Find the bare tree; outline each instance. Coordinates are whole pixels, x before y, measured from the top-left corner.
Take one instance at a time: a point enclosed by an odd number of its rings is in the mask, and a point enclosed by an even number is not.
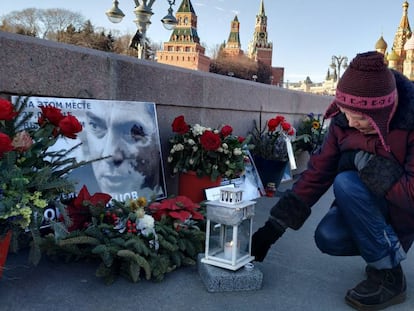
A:
[[[132,36],[128,34],[125,35],[119,36],[118,36],[115,41],[113,47],[113,52],[119,54],[127,55],[132,56],[136,56],[137,52],[129,47]]]
[[[41,38],[56,40],[57,33],[66,29],[70,24],[76,28],[81,27],[85,22],[85,18],[79,13],[75,13],[71,11],[63,9],[43,9],[29,8],[21,11],[14,11],[2,17],[1,21],[2,23],[1,29],[4,30],[19,33],[23,32],[34,35]]]
[[[224,44],[215,44],[215,45],[211,47],[209,45],[206,49],[206,55],[210,57],[212,59],[217,59],[219,55],[221,49],[223,45]]]
[[[7,25],[7,30],[9,31],[18,33],[25,32],[33,34],[37,36],[39,33],[39,27],[38,20],[37,9],[33,8],[29,8],[21,11],[13,11],[2,18],[2,25]]]
[[[55,8],[56,9],[52,9],[42,10],[39,14],[39,20],[42,25],[43,32],[42,37],[53,40],[56,39],[57,32],[66,29],[70,25],[76,28],[80,27],[86,22],[82,14],[73,12],[68,10]]]
[[[85,19],[80,13],[76,13],[65,9],[42,9],[30,8],[20,11],[14,11],[0,18],[0,30],[39,37],[45,39],[106,51],[137,57],[137,52],[131,44],[132,34],[121,34],[117,31],[107,33],[103,27],[95,27],[90,21]],[[161,49],[161,43],[153,43],[147,36],[145,46],[147,59],[154,60],[156,51]]]
[[[2,31],[15,33],[24,35],[36,37],[37,35],[38,34],[34,31],[36,30],[31,30],[22,26],[19,25],[17,26],[9,24],[7,20],[3,20],[0,26],[0,30]]]
[[[150,55],[149,59],[152,60],[156,60],[156,55],[157,51],[162,50],[163,43],[161,41],[157,42],[153,42],[150,40],[149,39],[150,45],[149,49],[150,51]]]
[[[90,20],[87,20],[78,31],[74,26],[70,25],[63,31],[58,31],[57,36],[57,41],[76,45],[90,48],[109,52],[113,51],[113,47],[114,39],[110,33],[107,36],[104,31],[96,32]]]
[[[253,75],[257,75],[258,65],[255,61],[250,59],[246,55],[234,56],[227,56],[220,52],[219,55],[216,59],[213,59],[210,65],[210,72],[225,75],[229,75],[233,77],[248,80],[252,80]]]

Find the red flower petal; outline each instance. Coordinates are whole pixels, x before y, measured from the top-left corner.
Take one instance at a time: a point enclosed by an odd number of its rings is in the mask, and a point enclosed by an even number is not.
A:
[[[61,110],[52,106],[39,106],[39,107],[42,111],[42,117],[50,121],[53,125],[58,126],[60,121],[64,118],[64,116],[61,111]]]
[[[176,117],[173,122],[172,125],[172,131],[174,132],[182,135],[188,132],[190,128],[188,124],[185,122],[184,117],[185,116],[181,115],[177,117]]]
[[[200,142],[202,146],[205,150],[212,151],[216,150],[220,147],[221,143],[221,140],[219,135],[214,133],[211,131],[206,130],[204,132],[200,138]]]
[[[108,194],[104,193],[96,193],[90,197],[89,201],[90,201],[92,205],[96,205],[101,204],[105,206],[110,201],[112,197]]]
[[[12,105],[10,101],[0,98],[0,120],[11,120],[15,117],[17,116],[17,112],[14,111],[14,106]]]
[[[172,218],[178,219],[183,222],[191,216],[191,214],[190,212],[181,210],[180,212],[174,212],[174,211],[169,213],[169,216],[174,217]]]
[[[0,132],[0,157],[4,156],[3,155],[3,153],[8,152],[13,150],[13,148],[12,141],[8,135]]]
[[[77,206],[81,206],[83,205],[83,201],[88,200],[90,200],[91,195],[90,194],[86,186],[87,185],[84,185],[79,192],[77,196],[74,200],[74,205]]]
[[[233,129],[230,125],[226,125],[221,129],[221,133],[223,137],[227,137],[228,135],[232,134],[233,130]]]
[[[196,211],[192,211],[192,219],[199,220],[203,220],[204,218],[204,216],[200,213]]]
[[[68,115],[59,121],[59,126],[61,134],[65,136],[66,137],[74,139],[78,136],[75,134],[81,131],[82,131],[82,127],[81,123],[77,120],[77,118],[71,115]]]

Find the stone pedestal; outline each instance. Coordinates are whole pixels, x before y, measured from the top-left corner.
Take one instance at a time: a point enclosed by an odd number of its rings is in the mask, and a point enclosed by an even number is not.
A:
[[[238,291],[259,290],[262,286],[263,274],[256,266],[252,265],[250,269],[243,267],[236,271],[233,271],[217,267],[207,264],[201,262],[201,258],[204,258],[204,254],[199,254],[198,259],[198,268],[199,274],[206,287],[208,292],[217,292]]]

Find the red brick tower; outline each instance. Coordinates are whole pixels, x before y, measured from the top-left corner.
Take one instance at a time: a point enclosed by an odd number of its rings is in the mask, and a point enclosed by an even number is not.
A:
[[[197,17],[192,4],[190,0],[183,0],[176,14],[176,17],[178,24],[173,31],[168,42],[164,42],[162,51],[157,51],[157,62],[176,66],[194,70],[209,71],[210,59],[205,54],[205,48],[200,45],[200,39],[197,33]]]

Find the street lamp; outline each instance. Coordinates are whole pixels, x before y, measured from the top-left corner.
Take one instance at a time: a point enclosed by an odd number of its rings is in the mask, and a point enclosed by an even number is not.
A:
[[[106,12],[106,16],[107,15],[109,20],[113,23],[120,23],[125,15],[124,14],[119,8],[118,6],[119,2],[116,0],[114,0],[112,8]]]
[[[134,21],[136,24],[138,29],[136,33],[131,42],[130,46],[136,48],[138,51],[138,58],[145,59],[145,53],[146,33],[147,29],[151,23],[150,21],[152,14],[153,16],[152,7],[156,0],[134,0],[135,4],[134,15],[135,13],[136,18]],[[118,6],[120,1],[114,0],[112,8],[105,12],[111,22],[116,23],[120,23],[125,15]],[[173,15],[172,5],[175,5],[175,0],[167,0],[169,5],[168,14],[161,20],[164,26],[168,30],[172,30],[178,23],[176,19]]]
[[[161,19],[161,23],[162,22],[164,27],[166,30],[170,30],[174,29],[178,22],[174,16],[173,13],[172,5],[175,5],[175,0],[171,1],[172,0],[168,0],[169,5],[168,14]]]
[[[330,66],[333,70],[334,68],[334,75],[335,73],[334,82],[335,82],[340,79],[341,67],[345,70],[348,66],[348,58],[345,56],[334,56],[336,55],[332,56],[332,61]]]

